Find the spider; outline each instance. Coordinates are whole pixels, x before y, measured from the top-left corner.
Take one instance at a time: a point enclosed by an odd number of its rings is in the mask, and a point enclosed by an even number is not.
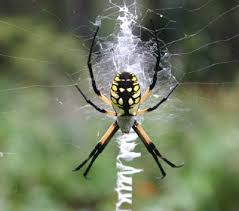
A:
[[[111,99],[109,99],[100,92],[95,81],[92,66],[91,59],[96,37],[99,30],[99,26],[98,26],[94,35],[90,49],[87,65],[88,65],[89,72],[91,79],[93,89],[96,95],[106,104],[112,107],[114,111],[110,111],[103,109],[99,107],[94,103],[90,100],[86,96],[77,84],[75,86],[87,103],[94,107],[98,111],[107,115],[111,116],[115,116],[117,119],[109,128],[98,143],[91,152],[86,160],[85,160],[76,168],[72,171],[78,171],[91,159],[90,163],[83,174],[85,178],[86,178],[94,162],[100,154],[105,148],[113,136],[120,128],[123,133],[129,133],[132,127],[156,162],[162,174],[162,178],[166,176],[166,173],[163,168],[159,160],[160,159],[167,163],[170,167],[177,168],[181,167],[185,164],[176,165],[163,156],[161,154],[152,141],[139,122],[136,121],[136,116],[145,114],[145,113],[153,111],[158,108],[161,104],[165,102],[178,86],[178,83],[171,89],[167,96],[162,99],[155,105],[146,109],[140,110],[139,106],[147,100],[151,95],[157,81],[157,73],[163,69],[160,65],[161,55],[160,46],[156,31],[152,22],[154,34],[154,38],[157,46],[156,65],[155,65],[153,78],[148,88],[142,96],[141,95],[140,86],[138,82],[137,76],[133,73],[127,72],[122,72],[116,75],[113,80],[110,92],[111,92]]]

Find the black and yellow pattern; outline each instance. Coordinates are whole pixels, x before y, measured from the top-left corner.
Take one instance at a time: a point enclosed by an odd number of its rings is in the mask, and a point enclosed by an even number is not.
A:
[[[90,162],[84,173],[85,178],[86,177],[94,162],[109,142],[110,140],[117,131],[120,128],[123,133],[129,133],[132,127],[133,128],[144,144],[153,157],[162,173],[163,178],[166,174],[164,170],[160,163],[159,158],[165,162],[172,167],[175,168],[181,167],[183,165],[176,165],[161,155],[158,150],[152,142],[147,134],[142,127],[137,121],[135,117],[137,115],[142,115],[148,112],[150,112],[158,108],[161,104],[165,102],[174,91],[177,88],[178,84],[175,85],[164,98],[161,99],[157,104],[143,110],[139,110],[139,105],[141,104],[150,97],[157,81],[158,72],[162,70],[162,67],[160,65],[161,55],[159,39],[157,37],[157,33],[152,22],[156,43],[157,45],[157,50],[156,65],[155,65],[153,78],[148,88],[141,98],[140,86],[137,79],[136,75],[132,73],[127,72],[123,72],[116,75],[112,83],[111,92],[111,99],[109,99],[101,93],[96,84],[92,67],[91,60],[94,44],[99,28],[98,26],[92,42],[88,59],[88,67],[91,79],[93,89],[95,93],[104,103],[113,107],[114,111],[105,110],[99,107],[86,96],[77,84],[75,86],[87,103],[94,107],[98,111],[105,114],[113,116],[117,116],[117,121],[112,124],[100,141],[95,147],[89,155],[87,159],[82,162],[75,170],[76,171],[80,170],[90,159]]]
[[[141,97],[140,84],[139,86],[138,80],[135,74],[127,72],[123,72],[121,73],[116,75],[112,83],[111,92],[111,97],[112,105],[114,109],[117,114],[117,116],[133,116],[137,115],[138,110]]]

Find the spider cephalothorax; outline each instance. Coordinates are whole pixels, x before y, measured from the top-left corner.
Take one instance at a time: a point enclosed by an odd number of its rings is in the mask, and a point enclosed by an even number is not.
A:
[[[117,114],[117,116],[136,116],[138,110],[141,97],[140,85],[139,84],[136,75],[132,73],[127,72],[123,72],[121,73],[116,75],[112,83],[111,90],[111,97],[112,105],[114,109]]]
[[[106,146],[115,133],[120,129],[124,133],[129,133],[132,128],[135,131],[149,152],[153,157],[161,171],[164,178],[166,174],[159,160],[160,159],[167,163],[169,165],[174,168],[180,167],[183,165],[176,165],[161,155],[160,153],[140,124],[136,121],[136,116],[141,115],[145,113],[150,112],[158,108],[162,103],[166,101],[176,88],[179,85],[177,84],[169,91],[168,95],[163,98],[155,105],[146,109],[140,110],[139,107],[146,100],[149,98],[154,88],[157,81],[157,73],[163,69],[160,65],[161,55],[159,43],[156,30],[153,27],[154,33],[154,37],[157,45],[156,60],[156,65],[155,65],[153,78],[148,88],[145,92],[141,97],[140,85],[135,74],[127,72],[122,72],[116,75],[112,83],[111,90],[111,100],[104,96],[97,87],[94,77],[91,61],[92,53],[94,45],[95,39],[98,33],[99,27],[97,27],[90,50],[88,61],[88,66],[94,92],[107,105],[112,107],[114,111],[105,110],[97,106],[97,105],[87,98],[78,85],[75,85],[77,89],[81,94],[86,101],[98,111],[105,114],[116,117],[117,119],[109,128],[90,154],[88,158],[79,165],[75,170],[75,171],[79,170],[91,159],[90,163],[84,173],[85,178],[86,177],[91,167],[96,159]]]

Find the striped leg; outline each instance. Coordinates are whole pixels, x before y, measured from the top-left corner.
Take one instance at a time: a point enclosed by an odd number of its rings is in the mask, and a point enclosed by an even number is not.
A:
[[[93,49],[95,42],[95,40],[99,30],[99,26],[98,26],[94,35],[91,46],[89,54],[88,61],[87,63],[91,79],[92,83],[92,86],[95,93],[101,100],[107,104],[107,105],[112,106],[111,102],[107,97],[102,94],[101,93],[99,89],[97,87],[94,76],[92,66],[91,60],[92,56]]]
[[[87,98],[85,94],[83,92],[78,85],[75,85],[75,86],[80,93],[88,104],[89,104],[93,107],[98,111],[107,115],[111,116],[115,116],[118,115],[114,112],[99,108],[97,105]]]
[[[78,167],[74,169],[74,171],[78,171],[79,170],[91,159],[90,163],[84,173],[84,177],[87,177],[87,175],[94,162],[99,155],[104,149],[107,145],[113,136],[117,131],[119,128],[119,127],[116,121],[115,123],[112,124],[106,132],[99,142],[92,151],[86,160],[83,161]]]
[[[162,156],[156,147],[152,142],[151,140],[140,124],[136,122],[133,127],[133,128],[144,144],[148,151],[153,157],[162,173],[162,178],[166,176],[166,173],[163,168],[161,164],[160,163],[158,158],[159,158],[165,162],[170,166],[174,168],[178,168],[183,166],[185,164],[177,165],[176,165],[170,161],[166,158]]]
[[[174,91],[177,87],[178,86],[178,82],[172,89],[166,97],[165,97],[158,103],[154,106],[146,109],[140,110],[138,111],[137,115],[142,115],[146,113],[147,112],[153,111],[153,110],[157,109],[160,105],[166,101],[167,101],[167,100],[169,97]]]
[[[142,97],[140,102],[141,104],[150,97],[151,94],[153,89],[154,88],[157,81],[157,76],[158,72],[162,70],[162,67],[160,66],[161,54],[160,46],[158,36],[154,25],[152,19],[151,21],[152,27],[154,32],[154,36],[157,46],[157,51],[156,64],[154,69],[154,73],[152,81],[149,87],[145,92]]]

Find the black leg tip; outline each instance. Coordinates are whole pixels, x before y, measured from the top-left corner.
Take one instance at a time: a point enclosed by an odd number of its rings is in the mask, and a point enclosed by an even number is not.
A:
[[[166,174],[162,175],[161,177],[157,177],[158,180],[161,180],[165,178]]]
[[[84,173],[83,175],[85,180],[89,180],[91,179],[87,176],[88,175]]]
[[[175,165],[175,168],[180,168],[184,166],[184,163],[177,165]]]
[[[81,169],[81,166],[79,166],[77,167],[71,171],[75,172],[78,171]]]

